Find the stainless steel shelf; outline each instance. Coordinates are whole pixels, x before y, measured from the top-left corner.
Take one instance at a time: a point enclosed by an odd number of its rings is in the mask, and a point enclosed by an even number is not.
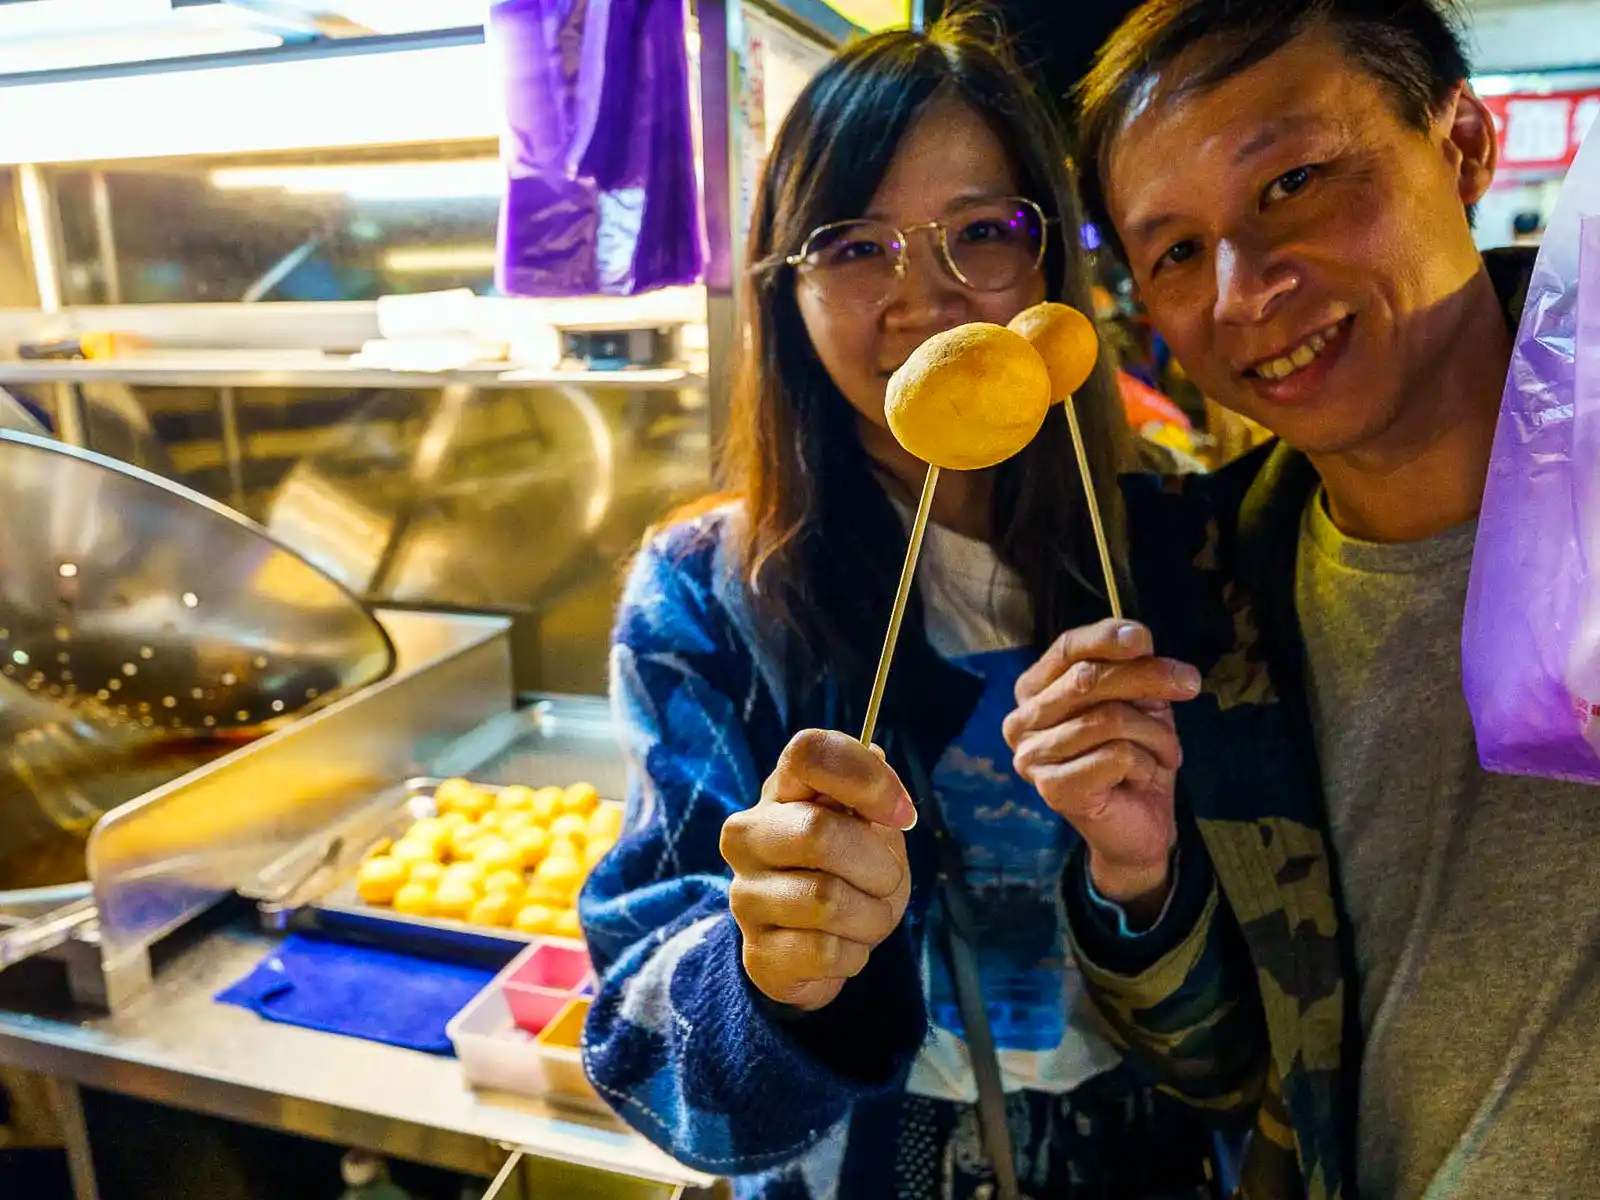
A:
[[[436,372],[397,371],[351,365],[343,358],[278,365],[252,365],[227,358],[210,361],[199,357],[142,357],[100,360],[0,360],[0,384],[57,383],[120,383],[133,386],[243,388],[439,388],[458,386],[489,388],[535,388],[559,386],[580,386],[627,390],[702,389],[706,377],[678,368],[599,371],[511,369],[501,364]]]

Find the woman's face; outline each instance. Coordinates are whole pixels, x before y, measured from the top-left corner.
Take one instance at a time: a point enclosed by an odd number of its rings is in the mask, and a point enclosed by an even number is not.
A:
[[[1041,267],[1000,293],[975,291],[958,281],[944,265],[933,230],[909,233],[905,274],[878,308],[863,310],[827,306],[803,270],[795,283],[799,308],[816,352],[837,387],[867,423],[886,430],[885,402],[888,377],[930,336],[971,321],[1006,323],[1023,309],[1046,299],[1046,283]],[[858,215],[903,229],[955,216],[976,201],[1017,196],[1021,185],[1001,142],[985,120],[967,104],[955,99],[935,101],[909,129],[867,211]]]

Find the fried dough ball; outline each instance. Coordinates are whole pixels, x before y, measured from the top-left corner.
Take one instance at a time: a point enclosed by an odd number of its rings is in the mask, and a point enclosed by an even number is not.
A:
[[[1024,336],[1002,326],[979,322],[952,328],[925,341],[894,374],[888,385],[886,415],[892,433],[908,451],[932,465],[951,470],[982,470],[1009,459],[1026,447],[1040,429],[1051,402],[1051,378],[1043,360]]]
[[[1028,340],[1044,361],[1050,378],[1052,401],[1062,401],[1078,391],[1091,375],[1099,353],[1099,339],[1093,323],[1079,310],[1057,303],[1042,303],[1026,309],[1011,321],[1008,327]]]

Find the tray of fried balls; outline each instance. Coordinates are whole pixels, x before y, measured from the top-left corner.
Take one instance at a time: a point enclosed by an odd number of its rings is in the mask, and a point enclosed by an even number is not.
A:
[[[578,895],[590,872],[613,846],[622,828],[622,804],[601,798],[594,787],[581,781],[562,787],[495,786],[454,778],[410,780],[393,835],[380,839],[368,852],[354,878],[321,900],[319,909],[448,934],[478,943],[487,940],[524,943],[543,938],[582,939],[576,908]]]

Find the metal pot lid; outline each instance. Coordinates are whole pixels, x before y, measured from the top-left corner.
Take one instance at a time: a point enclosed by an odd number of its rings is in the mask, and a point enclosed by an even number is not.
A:
[[[382,627],[356,596],[249,520],[202,495],[136,467],[37,435],[0,428],[0,673],[38,698],[66,710],[71,723],[87,722],[125,748],[131,740],[201,736],[271,725],[380,679],[394,667],[394,649]]]

